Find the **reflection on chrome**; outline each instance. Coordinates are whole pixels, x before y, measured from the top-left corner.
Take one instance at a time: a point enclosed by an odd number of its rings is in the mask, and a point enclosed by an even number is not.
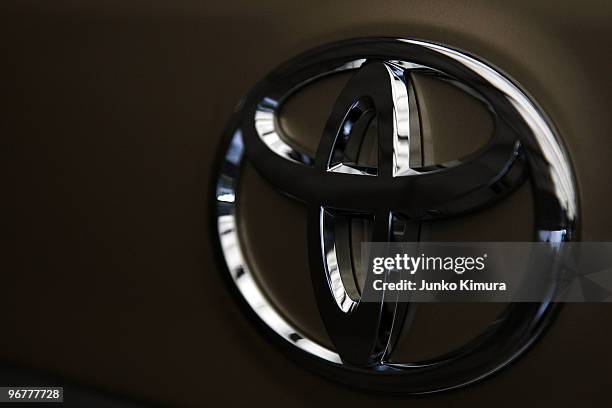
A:
[[[389,73],[392,93],[393,113],[393,123],[394,127],[393,136],[393,163],[392,173],[393,177],[404,176],[416,173],[410,166],[410,129],[410,110],[407,86],[402,79],[403,72],[397,73],[392,69],[389,69]],[[414,136],[420,138],[419,134]]]
[[[374,108],[370,100],[364,99],[359,99],[352,104],[338,128],[328,160],[327,167],[328,172],[370,176],[376,176],[378,172],[376,167],[369,167],[358,164],[361,147],[367,134],[367,130],[371,122],[376,120]]]
[[[295,162],[305,164],[312,164],[313,158],[304,153],[297,150],[287,143],[288,138],[282,136],[283,134],[278,122],[278,109],[281,103],[270,97],[266,97],[260,101],[255,112],[254,121],[257,134],[261,139],[273,152],[286,159]],[[310,77],[298,85],[293,91],[294,92],[299,88],[304,86],[310,82],[335,73],[358,69],[366,62],[366,59],[362,58],[342,63],[326,72]],[[285,97],[288,95],[281,95],[280,96]],[[369,174],[366,170],[364,174]]]
[[[223,166],[225,170],[217,185],[217,228],[220,245],[224,260],[231,277],[239,291],[252,309],[263,322],[287,341],[299,348],[330,362],[337,363],[341,362],[338,354],[305,337],[285,320],[265,297],[253,277],[246,262],[241,248],[236,225],[235,206],[234,200],[226,200],[227,195],[235,196],[236,179],[228,174],[235,174],[236,166],[241,159],[243,146],[240,132],[236,132],[232,138],[231,147],[226,154]],[[231,179],[232,184],[228,184]]]
[[[333,215],[321,208],[320,211],[320,229],[323,233],[321,235],[321,248],[325,262],[325,270],[331,293],[338,306],[343,312],[348,313],[356,307],[358,303],[351,299],[347,291],[343,282],[336,250],[336,239],[334,231],[334,224]],[[350,275],[353,275],[351,270]]]
[[[269,148],[277,154],[288,159],[289,160],[296,161],[293,149],[281,139],[276,130],[275,123],[275,117],[273,111],[265,111],[266,107],[261,107],[256,111],[254,120],[255,124],[255,127],[259,135]]]
[[[477,60],[450,48],[424,41],[400,39],[399,41],[419,45],[434,50],[463,64],[471,70],[477,73],[494,87],[504,93],[507,98],[530,128],[541,151],[550,167],[554,190],[553,194],[559,198],[567,213],[569,219],[574,220],[577,216],[577,200],[574,179],[569,166],[570,161],[561,146],[550,125],[539,109],[535,105],[517,86],[492,68]]]

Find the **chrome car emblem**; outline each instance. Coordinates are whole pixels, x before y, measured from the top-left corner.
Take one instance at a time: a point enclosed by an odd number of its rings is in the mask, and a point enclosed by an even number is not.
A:
[[[453,352],[428,361],[392,363],[387,360],[401,332],[406,332],[412,309],[409,303],[389,301],[388,293],[369,294],[370,299],[378,295],[378,302],[359,302],[356,289],[340,277],[353,267],[346,257],[346,236],[339,233],[348,216],[367,217],[373,224],[372,241],[416,241],[419,221],[453,217],[491,205],[508,195],[529,177],[533,186],[536,220],[535,241],[558,242],[576,239],[578,208],[575,183],[567,155],[555,131],[539,108],[518,86],[492,66],[450,47],[418,40],[376,38],[342,42],[310,51],[281,66],[261,82],[241,103],[228,130],[228,139],[215,181],[214,225],[222,266],[233,288],[271,338],[321,374],[362,388],[399,393],[427,393],[455,388],[479,380],[507,365],[529,347],[551,321],[557,306],[552,302],[510,304],[502,316],[478,338]],[[319,310],[334,349],[324,347],[301,332],[272,305],[250,271],[241,246],[235,208],[242,163],[246,160],[276,189],[308,205],[308,247],[312,282]],[[412,98],[412,86],[408,73],[415,70],[460,88],[486,104],[494,120],[494,133],[489,143],[463,160],[432,166],[420,166],[414,156],[419,124]],[[311,157],[288,144],[277,123],[279,110],[285,100],[313,80],[342,71],[355,71],[333,107],[315,155]],[[376,120],[378,136],[378,163],[375,168],[357,164],[355,157],[370,121]],[[363,290],[371,287],[368,275]]]

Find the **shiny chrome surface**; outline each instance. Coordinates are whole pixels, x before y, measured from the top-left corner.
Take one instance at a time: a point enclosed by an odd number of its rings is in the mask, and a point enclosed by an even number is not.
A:
[[[238,235],[235,208],[235,190],[240,163],[243,159],[244,148],[240,131],[236,131],[231,139],[229,147],[221,164],[222,174],[218,181],[216,191],[216,220],[219,242],[227,268],[232,280],[248,304],[263,322],[270,327],[285,340],[302,350],[331,362],[340,363],[340,359],[337,354],[304,337],[285,320],[275,309],[266,298],[254,279],[245,260]]]
[[[575,239],[579,211],[574,180],[569,160],[553,128],[537,105],[501,72],[467,54],[435,43],[402,39],[362,39],[335,44],[310,51],[280,67],[258,85],[241,105],[228,132],[230,143],[219,171],[215,216],[221,252],[235,288],[271,337],[324,375],[365,388],[395,392],[428,393],[467,385],[500,369],[519,356],[548,325],[556,306],[546,301],[536,304],[512,304],[482,336],[449,354],[426,361],[391,364],[386,360],[412,312],[409,304],[383,302],[384,291],[378,303],[360,303],[342,271],[352,266],[340,253],[344,243],[332,232],[334,217],[371,215],[374,223],[372,241],[417,240],[419,221],[452,217],[491,205],[511,193],[529,177],[534,188],[536,223],[533,240],[552,242]],[[235,219],[236,187],[240,177],[240,163],[247,159],[272,186],[309,206],[309,250],[312,281],[321,315],[336,350],[329,350],[304,336],[271,305],[253,279],[241,251]],[[462,159],[425,168],[419,164],[419,125],[408,73],[413,70],[450,82],[486,103],[496,124],[491,141],[480,150]],[[277,114],[285,99],[316,78],[347,70],[356,71],[334,105],[314,158],[292,147],[279,129]],[[378,167],[359,166],[352,143],[360,144],[369,123],[376,120],[378,139]],[[243,157],[243,141],[247,152]]]

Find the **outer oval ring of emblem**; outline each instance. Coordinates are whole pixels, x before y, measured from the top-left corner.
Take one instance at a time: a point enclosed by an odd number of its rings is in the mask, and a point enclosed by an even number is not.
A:
[[[533,240],[554,243],[577,239],[579,208],[575,181],[568,156],[554,128],[531,98],[499,70],[466,53],[438,44],[414,39],[372,38],[343,41],[309,51],[282,65],[261,81],[239,105],[228,128],[213,184],[213,241],[217,247],[222,271],[232,290],[254,320],[267,335],[300,363],[329,378],[361,388],[392,393],[423,394],[458,388],[484,378],[506,366],[530,347],[555,317],[558,305],[545,299],[542,303],[514,303],[478,338],[454,351],[431,360],[401,364],[389,363],[386,358],[400,328],[392,326],[410,313],[410,305],[383,302],[378,309],[353,303],[336,288],[331,289],[330,275],[334,273],[325,255],[329,244],[325,228],[330,211],[370,212],[375,218],[375,240],[388,240],[395,213],[414,221],[455,216],[487,206],[503,198],[529,176],[533,188],[535,224]],[[327,349],[299,331],[275,309],[256,282],[242,252],[236,218],[237,189],[242,164],[247,159],[272,186],[309,206],[308,233],[310,268],[319,310],[336,350]],[[406,71],[419,71],[449,82],[485,102],[494,118],[494,135],[491,143],[460,161],[415,169],[409,166],[410,129],[402,128],[401,117],[408,114],[401,104],[409,85],[405,75]],[[278,110],[286,99],[312,81],[342,71],[356,71],[333,107],[315,158],[298,151],[284,141],[277,120]],[[374,170],[334,161],[333,152],[339,142],[340,129],[353,114],[357,119],[350,124],[358,128],[359,117],[375,104],[379,122],[379,167]],[[367,320],[377,319],[377,325],[367,326]]]

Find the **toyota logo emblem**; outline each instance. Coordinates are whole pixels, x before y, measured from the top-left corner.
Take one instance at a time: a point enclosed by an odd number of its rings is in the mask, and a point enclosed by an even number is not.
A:
[[[462,51],[434,43],[407,39],[372,38],[346,41],[314,49],[282,65],[263,80],[241,101],[231,122],[215,176],[213,216],[214,235],[222,268],[230,287],[264,333],[299,362],[329,378],[366,389],[397,393],[430,393],[464,386],[494,373],[521,355],[549,325],[557,310],[555,302],[512,303],[486,332],[453,352],[426,361],[390,362],[389,357],[401,333],[409,335],[411,316],[416,312],[413,304],[392,300],[385,290],[367,295],[372,302],[358,301],[372,286],[368,283],[375,276],[365,275],[365,285],[351,284],[341,274],[357,275],[347,248],[346,224],[357,218],[368,222],[368,242],[419,241],[419,226],[422,221],[449,219],[478,211],[504,199],[529,179],[533,188],[535,223],[533,241],[557,242],[575,240],[579,211],[571,165],[556,131],[533,100],[500,70]],[[276,190],[307,205],[307,247],[312,286],[322,321],[334,348],[325,347],[305,334],[272,303],[251,272],[242,247],[235,208],[240,199],[237,187],[246,161]],[[414,137],[418,115],[410,75],[414,71],[447,83],[482,101],[493,118],[493,133],[488,143],[475,152],[459,160],[428,166],[419,163]],[[278,113],[285,100],[315,80],[340,72],[348,72],[352,75],[332,107],[315,155],[311,156],[288,144],[278,124]],[[364,165],[357,157],[369,127],[374,125],[377,138],[374,161]]]

